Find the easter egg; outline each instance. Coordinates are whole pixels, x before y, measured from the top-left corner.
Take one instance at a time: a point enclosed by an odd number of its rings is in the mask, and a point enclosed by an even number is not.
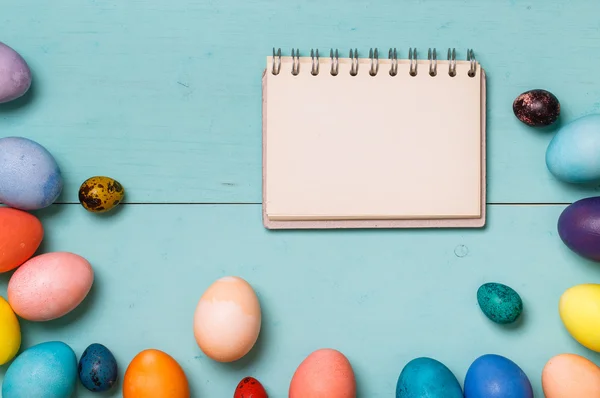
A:
[[[289,398],[356,398],[356,384],[354,372],[348,359],[339,351],[332,349],[320,349],[307,356],[296,370],[292,378],[289,389]]]
[[[566,290],[561,296],[559,302],[559,315],[566,329],[575,340],[585,347],[593,351],[600,352],[600,284],[593,284],[589,283],[574,286]]]
[[[14,358],[20,349],[21,341],[21,334],[19,321],[9,304],[3,297],[0,297],[0,366],[6,364]]]
[[[28,212],[6,207],[0,207],[0,273],[8,272],[16,268],[32,257],[41,244],[44,233],[43,227],[38,218]]]
[[[260,382],[256,379],[252,377],[244,377],[238,384],[235,390],[233,398],[268,398],[266,391]]]
[[[4,377],[2,388],[2,398],[71,398],[76,388],[77,376],[77,365],[76,356],[73,350],[63,342],[51,341],[33,346],[22,352],[9,366]]]
[[[200,299],[197,305],[194,316],[194,335],[199,348],[210,358],[219,362],[230,362],[238,360],[247,354],[254,346],[258,338],[261,326],[261,310],[259,301],[251,285],[240,277],[227,276],[219,279],[209,286]]]
[[[87,347],[80,358],[78,368],[79,379],[86,389],[95,392],[107,391],[113,387],[117,381],[118,375],[118,368],[116,360],[111,351],[103,345],[95,343]]]
[[[550,172],[559,180],[569,183],[589,183],[600,180],[600,114],[592,114],[577,119],[561,127],[548,145],[546,152],[546,165]]]
[[[596,196],[582,199],[575,202],[565,208],[560,215],[558,220],[557,227],[559,236],[563,242],[568,248],[582,257],[595,261],[600,261],[600,197]]]
[[[477,301],[483,313],[492,321],[499,324],[506,324],[514,322],[521,315],[523,308],[523,304],[521,298],[518,293],[508,286],[498,283],[487,283],[480,286],[477,292]]]
[[[27,261],[15,271],[8,283],[8,300],[15,313],[22,318],[32,321],[47,321],[59,318],[72,311],[85,299],[93,284],[94,274],[91,265],[84,257],[68,252],[52,252],[36,256]]]
[[[169,355],[159,350],[153,349],[149,349],[143,351],[136,355],[129,365],[125,373],[123,383],[123,398],[190,398],[190,391],[187,378],[181,366]]]
[[[513,101],[513,111],[516,117],[522,122],[533,127],[539,127],[548,126],[556,122],[560,114],[560,104],[556,96],[546,90],[540,89],[534,89],[521,94]]]
[[[464,383],[464,392],[465,398],[533,398],[533,390],[529,379],[519,366],[509,359],[499,355],[491,354],[487,354],[478,358],[472,363],[467,372]]]
[[[123,200],[125,193],[123,186],[117,181],[109,177],[101,176],[96,176],[88,179],[81,184],[79,191],[79,200],[82,206],[88,211],[96,213],[102,213],[107,212],[113,209]]]
[[[59,167],[54,158],[46,148],[34,141],[20,137],[0,138],[0,201],[10,207],[25,210],[35,210],[47,207],[54,203],[62,191],[64,182]]]
[[[546,398],[562,398],[585,397],[600,397],[600,369],[596,364],[584,357],[574,354],[558,354],[547,362],[542,371],[542,386],[544,394]]]
[[[421,357],[412,360],[403,368],[399,376],[396,387],[396,398],[419,398],[423,397],[432,398],[463,398],[463,391],[458,381],[452,372],[442,363],[434,359],[426,357]]]
[[[30,88],[32,80],[32,75],[29,67],[23,57],[5,43],[0,42],[0,104],[14,100],[24,95]]]

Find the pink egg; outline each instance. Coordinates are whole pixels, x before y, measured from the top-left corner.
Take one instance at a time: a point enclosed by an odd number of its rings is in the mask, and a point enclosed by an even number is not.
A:
[[[293,376],[290,384],[289,393],[289,398],[356,398],[356,385],[355,376],[351,365],[349,361],[343,354],[336,350],[332,349],[320,349],[309,355],[299,366]]]
[[[594,363],[584,357],[574,354],[561,354],[555,356],[548,361],[544,367],[542,373],[542,385],[544,394],[546,398],[557,398],[600,397],[600,368]]]
[[[62,317],[73,310],[85,299],[93,284],[94,274],[90,263],[81,256],[66,252],[54,252],[44,254],[31,258],[15,271],[8,284],[8,300],[15,313],[24,319],[32,321],[47,321]]]

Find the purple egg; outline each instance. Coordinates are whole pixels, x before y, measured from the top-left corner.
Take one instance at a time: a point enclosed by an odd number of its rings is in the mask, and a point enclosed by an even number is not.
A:
[[[563,210],[558,220],[558,232],[560,237],[566,246],[574,252],[583,257],[595,261],[600,261],[600,197],[589,197],[573,203]]]
[[[0,41],[0,104],[14,100],[24,95],[30,89],[32,78],[31,72],[25,60],[14,50]]]

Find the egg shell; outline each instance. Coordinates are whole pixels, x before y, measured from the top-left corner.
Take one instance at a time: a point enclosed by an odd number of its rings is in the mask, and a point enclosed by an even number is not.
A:
[[[317,350],[310,354],[299,366],[296,370],[292,378],[289,389],[289,398],[356,398],[356,382],[354,373],[351,365],[348,359],[340,352],[333,349],[326,348]]]
[[[574,184],[595,182],[600,180],[600,114],[592,114],[577,119],[561,127],[553,137],[547,148],[546,155],[546,165],[550,172],[559,180]]]
[[[546,398],[562,398],[585,397],[600,397],[600,368],[594,363],[586,358],[575,354],[566,353],[557,355],[550,359],[543,368],[542,375],[542,386],[544,394]]]
[[[600,261],[600,197],[596,196],[582,199],[575,202],[565,208],[559,217],[557,227],[559,236],[565,245],[575,253],[584,258],[594,261]]]
[[[21,333],[19,321],[9,304],[3,297],[0,297],[0,366],[5,364],[12,360],[17,354],[21,345]]]
[[[125,373],[123,383],[123,398],[190,398],[190,391],[187,378],[183,370],[176,360],[166,353],[156,349],[149,349],[141,352],[135,356],[129,365]]]
[[[21,353],[9,366],[4,377],[2,388],[2,398],[71,398],[76,388],[77,376],[77,364],[75,352],[66,343],[55,341],[41,343],[31,347]]]
[[[492,321],[499,324],[508,324],[516,321],[522,313],[523,307],[522,299],[515,290],[506,285],[499,283],[490,282],[481,285],[477,292],[477,300],[481,310]]]
[[[61,171],[55,159],[47,149],[35,141],[21,137],[6,137],[0,139],[0,201],[10,207],[28,211],[41,209],[49,206],[54,203],[61,193],[64,183]]]
[[[118,367],[116,359],[110,350],[102,344],[95,343],[88,346],[82,354],[79,361],[78,370],[79,379],[84,387],[89,390],[95,392],[101,392],[110,390],[116,384],[118,377]]]
[[[256,379],[252,377],[245,377],[237,385],[234,393],[233,398],[268,398],[267,392],[260,382]]]
[[[32,76],[30,68],[24,58],[11,47],[4,43],[0,42],[0,104],[12,101],[24,95],[30,88],[32,81]]]
[[[404,366],[397,381],[396,390],[396,398],[463,398],[463,392],[459,382],[451,371],[442,363],[434,359],[426,357],[420,357],[412,360]]]
[[[238,360],[250,352],[257,340],[260,332],[262,316],[259,300],[250,284],[242,278],[233,276],[226,276],[215,281],[202,295],[197,305],[194,316],[194,335],[199,348],[210,358],[219,362],[232,362]]]
[[[21,265],[33,256],[43,240],[44,232],[42,224],[37,217],[27,212],[16,209],[5,207],[0,207],[0,273],[11,271]]]
[[[566,290],[561,296],[559,302],[559,315],[566,329],[575,340],[585,347],[596,352],[600,352],[600,284],[593,284],[589,283],[574,286]]]
[[[105,176],[96,176],[88,179],[81,184],[79,191],[78,197],[81,204],[88,211],[96,213],[104,213],[113,209],[123,200],[125,193],[123,186],[116,180]]]
[[[529,126],[536,127],[543,127],[551,125],[558,120],[560,113],[560,104],[555,95],[546,90],[540,89],[534,89],[521,94],[513,101],[513,112],[518,119]]]
[[[8,300],[15,313],[22,318],[32,321],[47,321],[59,318],[67,314],[77,307],[85,298],[92,287],[94,275],[91,265],[86,259],[76,254],[67,252],[52,252],[39,255],[30,259],[16,270],[8,282]]]
[[[508,358],[494,354],[487,354],[478,358],[472,363],[467,372],[464,383],[464,392],[465,398],[533,398],[533,390],[529,379],[519,366]]]

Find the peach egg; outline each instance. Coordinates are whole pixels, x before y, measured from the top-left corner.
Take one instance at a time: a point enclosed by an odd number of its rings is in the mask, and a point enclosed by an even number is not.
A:
[[[289,389],[289,398],[356,398],[356,385],[355,376],[351,365],[348,359],[339,351],[332,349],[320,349],[310,354],[299,366],[292,377]]]
[[[600,397],[600,368],[593,362],[579,355],[569,353],[556,355],[547,362],[542,371],[542,386],[545,397],[552,398]]]
[[[194,316],[194,335],[198,345],[205,355],[218,362],[230,362],[238,360],[247,354],[255,344],[258,338],[261,326],[261,310],[259,301],[251,285],[240,277],[229,276],[216,280],[202,295],[197,305]]]

